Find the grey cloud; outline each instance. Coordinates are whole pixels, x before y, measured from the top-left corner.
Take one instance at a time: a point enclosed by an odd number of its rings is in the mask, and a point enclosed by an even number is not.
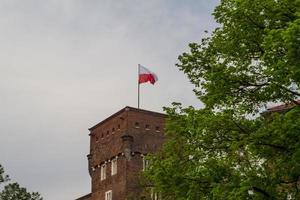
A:
[[[186,1],[156,0],[149,1],[129,0],[120,1],[102,0],[0,0],[0,133],[0,162],[13,179],[32,190],[41,192],[46,200],[60,200],[73,199],[90,191],[90,181],[87,169],[86,155],[89,148],[88,128],[127,105],[136,107],[137,77],[137,64],[140,63],[148,67],[158,75],[160,81],[154,86],[145,84],[141,86],[141,102],[142,108],[161,112],[163,107],[174,101],[182,102],[186,105],[202,106],[192,92],[193,87],[184,75],[174,65],[177,61],[177,56],[188,49],[186,44],[201,40],[204,30],[217,26],[209,14],[218,1],[190,0]]]

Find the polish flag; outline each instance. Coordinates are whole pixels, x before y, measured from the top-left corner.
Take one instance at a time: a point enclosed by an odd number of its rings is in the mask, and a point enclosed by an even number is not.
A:
[[[141,65],[137,66],[139,67],[139,84],[148,82],[148,81],[152,84],[154,84],[158,79],[156,75],[145,67]]]

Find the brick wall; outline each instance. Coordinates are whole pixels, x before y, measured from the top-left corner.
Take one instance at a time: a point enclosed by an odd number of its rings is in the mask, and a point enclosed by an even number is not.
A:
[[[165,115],[149,111],[137,109],[129,107],[125,107],[125,108],[99,123],[90,129],[90,154],[88,155],[89,167],[89,171],[91,176],[92,192],[89,198],[83,200],[105,200],[105,191],[112,190],[113,200],[124,200],[128,197],[136,197],[140,195],[142,191],[138,180],[143,164],[143,156],[149,153],[153,153],[160,149],[165,139],[164,132]],[[111,176],[111,160],[117,157],[117,174]],[[101,181],[100,178],[100,167],[105,162],[107,166],[106,171],[106,179]]]

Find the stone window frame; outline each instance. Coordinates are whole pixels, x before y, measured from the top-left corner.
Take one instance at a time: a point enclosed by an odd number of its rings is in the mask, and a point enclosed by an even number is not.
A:
[[[146,159],[145,156],[142,156],[142,158],[143,166],[142,171],[145,171],[149,166],[149,160]]]
[[[112,200],[112,190],[109,190],[105,192],[105,200]]]
[[[106,179],[106,173],[107,167],[106,163],[105,163],[101,165],[100,168],[100,180],[102,181]]]
[[[154,188],[151,188],[151,200],[161,200],[162,199],[160,194],[155,191]]]
[[[116,157],[112,159],[111,162],[111,174],[112,176],[117,174],[117,157]]]

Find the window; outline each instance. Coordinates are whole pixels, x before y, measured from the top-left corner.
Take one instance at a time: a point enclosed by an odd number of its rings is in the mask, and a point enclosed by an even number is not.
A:
[[[156,126],[156,132],[160,132],[160,127],[158,126]]]
[[[153,188],[151,190],[151,200],[161,200],[161,196],[156,192],[155,192]]]
[[[144,156],[143,158],[143,171],[144,171],[148,168],[149,164],[149,160],[147,160]]]
[[[146,130],[150,130],[150,125],[148,124],[146,124],[145,127]]]
[[[117,174],[117,158],[114,158],[111,162],[111,175],[113,175]]]
[[[107,137],[109,135],[109,131],[107,131]]]
[[[108,190],[110,191],[105,192],[105,200],[112,200],[112,190]]]
[[[101,180],[105,180],[106,178],[106,164],[102,164],[100,168],[101,169],[100,174],[100,176]]]
[[[135,122],[135,128],[139,128],[139,123],[137,122]]]
[[[118,124],[118,130],[120,130],[120,124]]]
[[[151,199],[154,200],[158,200],[158,196],[156,192],[153,192],[151,195]]]
[[[112,128],[112,135],[115,131],[115,128]]]

